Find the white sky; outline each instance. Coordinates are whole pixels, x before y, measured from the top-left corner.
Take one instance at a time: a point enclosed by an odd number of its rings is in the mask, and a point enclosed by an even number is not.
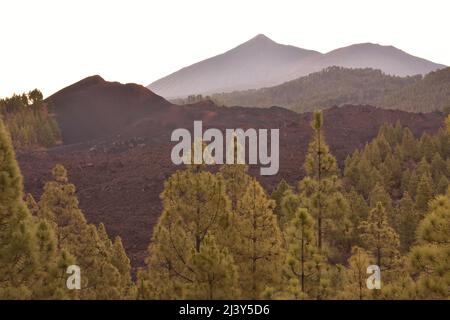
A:
[[[47,96],[62,88],[87,76],[98,74],[107,80],[123,82],[135,82],[145,85],[180,68],[225,51],[262,32],[275,41],[324,52],[354,43],[369,42],[395,46],[411,54],[439,63],[450,65],[450,43],[449,39],[450,23],[450,0],[405,1],[383,0],[374,1],[350,0],[273,1],[255,0],[203,0],[160,0],[146,1],[130,0],[122,1],[74,0],[0,0],[0,97],[39,88]]]

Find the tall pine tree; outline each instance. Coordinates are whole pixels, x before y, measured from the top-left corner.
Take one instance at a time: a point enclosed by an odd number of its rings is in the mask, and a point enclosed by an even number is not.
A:
[[[362,222],[359,227],[361,233],[361,237],[365,246],[372,254],[375,258],[375,263],[379,266],[382,271],[393,271],[398,266],[400,255],[399,250],[399,237],[393,228],[389,225],[387,212],[381,202],[378,202],[375,208],[371,210],[367,219],[368,220]]]
[[[238,201],[230,233],[230,238],[229,247],[239,271],[241,287],[242,297],[246,299],[259,299],[266,288],[273,286],[278,284],[280,280],[283,255],[281,235],[273,210],[275,206],[275,202],[268,197],[260,184],[252,177],[249,185],[245,192]]]
[[[446,195],[439,195],[430,204],[430,210],[420,223],[417,232],[417,237],[418,245],[412,248],[410,255],[411,274],[417,281],[418,291],[419,297],[429,299],[450,299],[449,289],[450,285],[450,244],[449,240],[450,220],[450,188]]]
[[[224,257],[230,254],[224,250],[227,240],[227,232],[230,222],[230,202],[226,192],[225,181],[221,175],[203,171],[200,166],[191,166],[187,169],[175,172],[165,184],[165,188],[161,196],[163,203],[163,212],[154,231],[147,261],[147,268],[140,270],[138,278],[138,287],[139,297],[143,299],[153,298],[172,299],[179,299],[186,296],[199,298],[199,290],[205,286],[205,280],[208,276],[205,272],[205,265],[200,261],[207,261],[212,265],[221,266],[232,261],[231,257]],[[233,269],[223,267],[219,269],[227,273],[220,275],[221,279],[234,279],[231,274]],[[208,293],[217,296],[218,292],[212,289]],[[207,292],[203,291],[202,298],[207,299]],[[202,248],[206,243],[210,248]]]
[[[46,291],[41,290],[42,280],[51,278],[50,269],[56,265],[56,239],[45,221],[40,222],[33,218],[23,200],[23,185],[21,173],[17,164],[11,140],[1,120],[0,121],[0,299],[21,299],[62,297],[56,293],[57,285],[49,283]]]
[[[76,265],[80,267],[82,275],[81,279],[82,289],[72,294],[83,299],[119,299],[128,288],[122,288],[120,279],[129,275],[121,275],[112,262],[112,246],[103,226],[98,230],[94,225],[88,224],[78,205],[75,186],[68,181],[67,172],[63,166],[58,165],[52,170],[54,180],[46,183],[43,193],[39,202],[39,218],[50,220],[58,239],[58,247],[73,256]]]

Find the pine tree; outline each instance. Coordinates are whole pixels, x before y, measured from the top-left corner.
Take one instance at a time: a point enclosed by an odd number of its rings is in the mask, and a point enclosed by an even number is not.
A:
[[[377,142],[377,138],[370,143],[366,146],[366,150],[365,150],[368,154],[372,165],[377,168],[382,164],[383,160],[378,144],[375,142]]]
[[[410,255],[410,261],[412,276],[417,280],[417,284],[419,297],[429,299],[449,299],[450,275],[450,244],[449,240],[450,220],[450,188],[446,195],[438,195],[430,204],[429,211],[423,220],[421,221],[417,230],[417,237],[418,245],[412,248]]]
[[[282,200],[286,192],[292,188],[290,186],[283,178],[277,185],[274,189],[271,195],[271,199],[275,201],[276,205],[275,209],[274,210],[274,214],[276,214],[278,218],[278,221],[280,221]]]
[[[372,264],[373,258],[371,255],[362,248],[355,246],[352,249],[352,254],[348,261],[348,269],[346,269],[345,284],[343,292],[339,296],[340,298],[347,299],[357,299],[362,300],[371,298],[371,293],[366,284],[367,276],[367,267]]]
[[[375,208],[376,207],[378,202],[382,204],[384,208],[390,212],[392,209],[392,201],[390,196],[386,191],[381,184],[377,183],[371,192],[369,198],[369,204],[371,208]]]
[[[379,297],[380,299],[387,300],[415,300],[417,297],[417,288],[415,283],[411,277],[406,274],[400,273],[397,277],[391,280],[391,282],[381,287],[381,291]]]
[[[406,160],[410,159],[411,160],[416,161],[419,159],[420,155],[418,148],[418,144],[417,144],[413,134],[412,133],[409,128],[404,128],[403,132],[403,136],[402,140],[401,147],[402,154],[404,154]]]
[[[27,202],[30,206],[32,214],[23,201],[23,191],[22,180],[9,137],[0,121],[0,168],[1,172],[0,185],[0,219],[2,227],[0,231],[0,243],[2,243],[0,251],[0,298],[35,299],[58,299],[67,298],[63,276],[66,266],[64,262],[71,263],[71,257],[58,250],[57,241],[52,228],[48,221],[36,217],[38,206],[31,195],[27,195]]]
[[[432,160],[430,164],[431,173],[431,177],[436,185],[439,181],[441,177],[445,177],[447,174],[447,170],[446,163],[439,153],[437,151],[433,156]]]
[[[229,157],[233,157],[233,164],[225,164],[220,167],[220,172],[224,179],[226,188],[226,192],[231,202],[231,208],[232,212],[235,212],[238,204],[238,202],[249,185],[251,181],[251,178],[248,174],[248,166],[244,164],[238,164],[238,152],[243,151],[243,147],[239,142],[238,138],[235,136],[233,139],[233,150],[226,150],[230,153],[225,156]],[[209,151],[206,147],[204,153]]]
[[[348,158],[345,163],[344,175],[347,182],[346,184],[352,186],[366,198],[368,197],[374,186],[377,182],[381,182],[383,180],[377,172],[376,168],[372,165],[369,159],[368,150],[367,144],[363,151],[357,150],[350,156]]]
[[[39,259],[38,264],[39,268],[35,275],[33,298],[38,299],[58,299],[77,298],[77,292],[69,292],[66,287],[66,271],[68,266],[74,264],[74,258],[64,250],[58,250],[58,246],[52,225],[44,219],[39,219],[36,235],[37,243],[37,250]]]
[[[302,204],[300,197],[291,190],[290,189],[285,192],[284,196],[281,201],[281,208],[280,213],[278,216],[278,221],[280,229],[284,230],[287,223],[288,223],[294,218],[295,214],[298,209]]]
[[[431,179],[431,167],[426,158],[424,157],[423,156],[421,160],[418,164],[415,171],[418,177],[421,177],[425,175],[429,176]]]
[[[350,206],[346,197],[340,192],[334,192],[329,195],[326,204],[327,219],[325,219],[324,228],[326,235],[327,247],[327,255],[329,262],[336,263],[344,263],[346,258],[350,255],[353,237],[354,235],[354,226],[350,217]]]
[[[27,207],[28,208],[31,215],[35,217],[39,216],[38,215],[39,209],[38,205],[36,201],[32,195],[28,193],[25,198],[25,202]]]
[[[314,131],[314,139],[312,143],[310,143],[304,166],[307,175],[312,176],[317,180],[318,187],[316,200],[317,208],[317,239],[319,250],[322,246],[322,226],[323,212],[322,205],[323,199],[322,190],[323,192],[322,184],[322,180],[324,177],[324,173],[330,175],[336,172],[337,170],[336,160],[329,154],[328,146],[323,141],[322,127],[323,125],[323,116],[322,112],[315,112],[313,115],[313,120],[311,125]]]
[[[315,245],[314,228],[314,219],[309,214],[307,209],[303,208],[299,208],[295,213],[295,215],[289,223],[286,230],[286,244],[287,248],[286,269],[289,280],[296,279],[298,284],[296,290],[301,292],[303,294],[307,294],[308,281],[314,271],[312,263],[313,256],[318,253]]]
[[[448,128],[442,128],[434,137],[437,148],[440,155],[443,159],[448,159],[450,155],[450,132]],[[448,170],[447,168],[447,173],[450,174]]]
[[[432,184],[430,177],[426,174],[423,174],[421,177],[417,186],[416,197],[416,205],[417,209],[423,212],[427,211],[428,207],[428,202],[432,199],[433,195]]]
[[[357,192],[353,187],[347,195],[346,193],[347,202],[349,205],[349,218],[353,226],[358,226],[362,221],[366,220],[370,209],[367,203],[362,195]],[[353,231],[353,235],[351,237],[351,243],[354,245],[361,245],[360,242],[358,228],[354,227],[352,231]]]
[[[355,185],[358,191],[362,193],[364,197],[368,198],[370,194],[377,182],[380,182],[377,172],[376,168],[372,166],[367,158],[367,156],[363,156],[358,166],[359,168],[359,173],[357,182]]]
[[[381,129],[375,140],[374,141],[378,148],[379,154],[381,158],[381,162],[382,162],[386,161],[389,154],[391,154],[392,150],[390,145]]]
[[[417,212],[413,199],[409,196],[408,192],[405,192],[397,207],[394,219],[394,225],[399,235],[401,247],[401,252],[407,252],[414,242],[415,238],[415,231],[419,222],[420,218],[419,212]]]
[[[239,271],[241,287],[242,297],[246,299],[259,299],[266,287],[278,285],[281,272],[281,265],[283,258],[283,254],[281,244],[281,234],[273,210],[275,204],[273,200],[270,200],[261,186],[253,177],[246,191],[241,198],[237,205],[236,214],[232,223],[232,228],[230,250],[233,256]]]
[[[216,300],[221,299],[236,299],[240,297],[240,290],[238,278],[238,273],[232,257],[226,248],[221,248],[215,241],[213,235],[207,235],[199,252],[193,251],[191,257],[192,268],[194,272],[193,281],[186,283],[185,298],[190,299]]]
[[[81,280],[82,288],[78,294],[80,298],[87,299],[116,299],[120,298],[122,289],[119,280],[121,276],[110,260],[111,254],[111,246],[106,240],[106,231],[100,229],[100,235],[96,227],[87,223],[83,213],[79,208],[74,185],[69,183],[66,170],[63,166],[58,165],[52,170],[54,181],[47,182],[44,188],[44,192],[39,202],[39,217],[50,221],[58,238],[58,245],[60,249],[65,251],[74,257],[75,263],[80,267],[82,274]]]
[[[408,182],[408,186],[406,191],[414,198],[416,197],[417,193],[417,188],[419,181],[419,176],[418,176],[416,171],[414,170],[409,177]]]
[[[23,187],[22,178],[16,160],[10,137],[5,128],[2,121],[0,119],[0,299],[27,299],[33,296],[32,280],[33,276],[39,267],[38,265],[39,257],[37,253],[37,243],[35,235],[36,227],[26,206],[23,200]]]
[[[105,227],[103,223],[100,223],[97,229],[98,236],[100,240],[103,254],[107,259],[107,263],[112,265],[117,270],[118,274],[110,266],[108,271],[113,273],[112,277],[118,277],[117,282],[117,294],[122,299],[127,299],[135,296],[135,289],[132,283],[131,276],[131,269],[130,260],[127,256],[120,237],[116,237],[113,243],[109,237]]]
[[[443,175],[444,176],[441,176],[438,183],[436,187],[436,193],[439,194],[444,194],[446,190],[447,190],[450,183],[447,177]]]
[[[320,300],[329,299],[335,295],[335,291],[333,285],[334,272],[334,268],[329,264],[325,256],[319,252],[319,253],[313,256],[312,263],[312,270],[314,270],[310,279],[312,284],[311,289],[308,296],[314,299]]]
[[[132,299],[136,297],[136,288],[131,278],[131,267],[130,260],[127,255],[123,246],[121,238],[117,236],[114,241],[112,251],[111,263],[118,271],[120,275],[120,286],[121,290],[120,299]]]
[[[305,159],[304,168],[307,176],[300,184],[300,190],[304,190],[303,197],[311,199],[308,208],[316,218],[317,238],[317,245],[320,251],[323,243],[323,234],[324,220],[327,214],[326,205],[326,200],[330,193],[335,191],[336,182],[336,177],[338,172],[336,159],[331,154],[328,146],[324,140],[322,131],[323,121],[323,117],[322,112],[314,112],[311,125],[314,131],[313,141],[309,144],[307,155]]]
[[[163,203],[163,212],[153,233],[152,241],[149,247],[149,256],[146,261],[147,268],[139,272],[138,283],[139,298],[179,299],[192,293],[186,292],[190,288],[195,288],[199,285],[196,281],[203,278],[196,278],[196,270],[193,265],[193,256],[199,254],[207,236],[212,235],[217,245],[222,249],[229,242],[228,231],[230,220],[230,202],[226,192],[225,182],[221,175],[203,171],[197,166],[191,166],[187,170],[175,172],[165,184],[165,188],[161,196]],[[206,250],[201,254],[216,253],[212,250]],[[219,254],[214,258],[220,258]],[[220,263],[218,260],[213,263]]]
[[[407,169],[403,171],[400,183],[400,188],[399,192],[402,192],[402,195],[405,191],[409,193],[409,187],[411,176],[411,171],[408,169]],[[410,196],[413,196],[411,193]]]
[[[429,134],[428,133],[424,133],[419,141],[419,149],[420,155],[426,159],[427,161],[431,161],[434,154],[437,152],[436,147],[433,142],[433,140]]]
[[[220,170],[225,182],[226,192],[231,202],[231,210],[234,211],[236,210],[238,201],[242,196],[249,184],[251,179],[247,172],[249,166],[240,164],[235,164],[233,165],[223,165]]]
[[[381,202],[378,202],[375,208],[371,210],[367,219],[360,224],[361,237],[366,248],[374,255],[376,264],[379,266],[382,271],[391,271],[397,267],[400,255],[398,249],[400,244],[398,235],[388,223],[388,216]]]

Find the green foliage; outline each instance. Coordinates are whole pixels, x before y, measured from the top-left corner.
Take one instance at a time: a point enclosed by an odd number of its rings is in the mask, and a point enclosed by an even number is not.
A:
[[[238,205],[239,200],[245,192],[251,181],[251,177],[247,174],[248,168],[246,165],[237,164],[235,165],[223,165],[220,170],[220,172],[225,181],[226,192],[231,202],[231,210],[235,211]]]
[[[16,148],[44,147],[47,148],[56,145],[60,139],[60,133],[56,122],[48,106],[43,100],[42,93],[36,89],[26,94],[18,95],[14,95],[10,98],[0,99],[0,116],[4,121],[11,135],[13,143]]]
[[[371,253],[375,258],[376,263],[382,271],[391,271],[396,269],[398,265],[400,257],[400,254],[398,250],[400,244],[398,235],[393,228],[389,225],[387,212],[381,202],[378,202],[374,208],[369,213],[367,220],[362,222],[359,227],[364,245]]]
[[[367,276],[367,267],[373,263],[373,257],[366,251],[362,248],[356,246],[352,248],[352,254],[348,261],[348,267],[345,271],[345,281],[344,290],[337,296],[342,299],[352,299],[357,300],[370,299],[372,295],[371,291],[367,288],[366,284]]]
[[[305,298],[308,292],[312,291],[313,284],[311,282],[312,275],[316,272],[314,265],[314,259],[318,252],[315,242],[314,220],[309,214],[307,209],[303,208],[299,208],[295,213],[295,215],[289,223],[286,232],[286,245],[287,249],[286,268],[286,273],[290,283],[293,279],[297,280],[298,286],[295,291],[300,291]]]
[[[32,298],[32,293],[31,282],[33,274],[38,267],[37,263],[35,229],[36,227],[33,223],[29,212],[22,199],[23,195],[23,188],[22,177],[17,164],[9,135],[6,131],[2,122],[0,119],[0,236],[0,298]]]
[[[304,112],[313,111],[317,108],[328,108],[336,105],[347,104],[376,104],[385,96],[421,81],[421,76],[405,77],[389,76],[380,71],[368,68],[362,69],[351,69],[333,66],[297,79],[273,87],[226,93],[215,94],[211,97],[226,106],[270,107],[275,105],[286,107],[297,112]]]
[[[273,210],[275,204],[273,200],[269,199],[261,185],[252,177],[245,192],[242,194],[234,213],[229,237],[231,241],[229,245],[230,251],[233,255],[239,271],[241,287],[242,297],[249,299],[259,299],[266,287],[270,287],[279,283],[283,255],[281,235]]]
[[[149,250],[150,255],[146,262],[148,267],[140,271],[138,277],[138,291],[141,298],[179,299],[188,296],[197,296],[197,290],[205,285],[205,270],[196,268],[203,266],[193,265],[200,259],[220,259],[220,261],[210,261],[209,263],[221,265],[230,261],[225,255],[225,251],[217,252],[223,249],[227,239],[227,229],[230,222],[230,202],[226,192],[225,182],[221,175],[202,171],[196,165],[185,170],[174,173],[165,184],[165,188],[161,196],[163,203],[163,212],[154,231]],[[211,248],[201,251],[208,235],[215,237],[209,244]],[[223,279],[232,279],[232,275],[222,275]],[[204,257],[208,254],[215,256]],[[220,246],[216,251],[215,246]]]
[[[306,176],[299,184],[300,196],[302,206],[306,207],[316,220],[317,236],[317,245],[320,251],[323,249],[325,242],[331,259],[335,260],[338,256],[342,257],[342,254],[350,251],[350,246],[348,242],[351,236],[353,227],[349,215],[349,205],[342,192],[341,181],[338,176],[339,172],[336,160],[330,151],[328,146],[325,141],[322,130],[323,120],[321,111],[313,114],[313,120],[311,125],[314,130],[313,138],[309,145],[305,159],[304,168]],[[341,221],[338,225],[334,221]]]
[[[450,95],[450,67],[431,72],[424,77],[419,75],[402,77],[387,75],[381,71],[368,68],[362,69],[352,69],[334,66],[273,87],[213,94],[211,98],[221,105],[233,106],[260,107],[282,106],[297,112],[308,112],[317,110],[317,107],[324,109],[345,104],[369,104],[388,109],[394,109],[415,112],[430,112],[438,110],[448,112]]]
[[[381,201],[387,210],[391,212],[391,207],[398,207],[399,202],[406,191],[415,203],[415,209],[420,217],[426,212],[429,200],[437,194],[446,192],[450,175],[448,164],[450,153],[449,145],[450,141],[449,133],[445,130],[440,130],[434,135],[424,134],[420,139],[416,139],[408,128],[402,128],[398,122],[395,126],[389,125],[382,126],[377,137],[365,146],[362,151],[356,151],[345,160],[344,178],[346,189],[353,188],[364,196],[373,206],[377,201]],[[390,220],[397,229],[399,225]]]
[[[379,105],[382,107],[393,108],[407,111],[418,112],[428,112],[438,110],[443,110],[448,104],[450,97],[450,68],[445,68],[428,73],[421,81],[413,82],[383,97]]]
[[[58,239],[58,246],[73,257],[76,265],[82,270],[81,289],[74,292],[72,298],[93,299],[110,299],[127,298],[132,290],[129,261],[125,260],[125,253],[119,243],[114,247],[106,232],[105,227],[101,224],[98,229],[93,225],[87,223],[83,213],[79,208],[74,185],[69,183],[66,170],[63,166],[57,165],[52,171],[54,180],[46,183],[44,191],[38,204],[39,208],[38,215],[41,219],[47,219],[51,224]]]
[[[281,230],[285,230],[286,224],[290,222],[294,218],[295,214],[298,209],[302,205],[301,198],[290,189],[285,192],[285,194],[281,200],[281,204],[280,213],[278,216],[278,222]]]
[[[429,211],[419,225],[417,232],[417,237],[418,245],[412,248],[410,255],[410,262],[412,274],[417,281],[418,293],[421,298],[436,299],[449,299],[450,273],[450,244],[449,240],[450,220],[450,187],[446,195],[439,195],[431,202]]]
[[[313,136],[305,158],[304,175],[296,190],[282,179],[269,197],[259,182],[248,174],[246,165],[223,165],[217,173],[206,171],[204,165],[190,165],[184,170],[175,172],[166,182],[161,196],[163,211],[153,232],[145,267],[138,271],[136,283],[131,279],[131,266],[120,238],[110,239],[104,225],[95,226],[87,222],[79,206],[74,185],[70,183],[65,168],[58,164],[53,170],[53,179],[45,184],[44,191],[38,203],[29,194],[24,202],[22,180],[8,133],[0,122],[0,298],[19,299],[214,299],[449,299],[450,259],[450,212],[450,132],[447,127],[433,135],[425,134],[419,139],[399,124],[382,126],[376,138],[346,159],[344,174],[342,178],[336,161],[325,141],[322,112],[315,112],[312,120]],[[82,272],[81,290],[68,290],[65,284],[67,267],[73,264],[80,265]],[[382,290],[370,290],[366,288],[367,267],[372,264],[380,265],[382,274]],[[38,103],[42,98],[37,91],[17,98],[7,107],[12,110],[21,103]]]
[[[193,281],[186,284],[185,293],[184,298],[191,299],[216,300],[223,299],[235,299],[240,297],[239,275],[233,259],[226,248],[221,248],[215,241],[213,235],[206,235],[204,243],[201,247],[199,252],[194,251],[191,258],[192,267],[194,272]]]
[[[406,253],[413,244],[415,240],[415,230],[416,230],[421,217],[420,213],[416,208],[413,200],[406,190],[403,196],[394,212],[395,216],[393,218],[393,224],[398,232],[400,239],[401,251]]]
[[[274,209],[274,214],[277,215],[279,223],[280,223],[282,211],[282,201],[285,195],[291,188],[287,182],[283,179],[277,184],[277,185],[272,192],[271,197],[272,200],[274,200],[276,205]]]
[[[324,139],[322,114],[318,112],[313,115],[312,127],[314,132],[304,163],[305,177],[299,182],[298,193],[283,180],[275,188],[270,199],[257,181],[248,175],[246,166],[223,166],[218,174],[203,173],[200,166],[192,166],[170,178],[163,194],[164,212],[155,230],[149,252],[148,269],[141,270],[138,277],[139,295],[143,298],[185,298],[306,299],[389,299],[444,298],[448,296],[448,240],[449,234],[447,196],[441,196],[430,202],[435,194],[447,191],[449,170],[449,132],[441,130],[435,135],[424,135],[417,140],[409,129],[396,125],[384,125],[375,139],[346,159],[342,181],[337,164]],[[196,204],[201,200],[192,196],[193,190],[201,188],[202,194],[212,190],[228,205],[215,227],[207,231],[199,247],[196,228],[189,227],[185,220],[193,219],[195,227],[203,224],[195,219],[206,214]],[[382,289],[373,291],[366,288],[367,268],[371,264],[380,265],[382,273]],[[220,192],[212,181],[223,180],[225,190]],[[427,210],[433,211],[418,225]],[[221,201],[210,200],[218,209]],[[173,188],[181,189],[177,192],[167,192]],[[413,237],[417,228],[418,238]]]
[[[55,235],[49,223],[44,220],[32,217],[23,199],[23,183],[10,138],[1,120],[0,121],[0,299],[35,299],[64,298],[65,294],[61,275],[65,270],[65,262],[70,262],[70,257],[66,257],[64,252],[59,252]]]

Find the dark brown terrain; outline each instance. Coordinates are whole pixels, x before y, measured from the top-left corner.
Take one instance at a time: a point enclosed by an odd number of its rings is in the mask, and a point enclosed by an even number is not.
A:
[[[163,188],[163,182],[171,173],[180,168],[171,163],[170,152],[174,143],[170,142],[170,134],[174,128],[186,128],[192,130],[194,120],[203,120],[204,127],[227,128],[280,128],[280,170],[277,176],[259,177],[259,167],[250,170],[269,191],[283,177],[293,185],[302,177],[302,162],[311,134],[310,125],[311,113],[300,114],[278,107],[267,108],[219,107],[210,102],[181,106],[173,105],[140,85],[107,82],[97,75],[83,80],[55,94],[47,99],[53,106],[63,137],[64,145],[45,151],[20,151],[18,156],[25,182],[26,190],[34,195],[39,196],[46,181],[50,179],[50,169],[59,162],[67,168],[72,182],[77,186],[80,205],[89,221],[93,223],[104,222],[110,234],[121,236],[134,267],[142,266],[153,227],[162,211],[159,196]],[[356,148],[361,147],[376,135],[381,124],[399,121],[418,135],[425,131],[436,132],[444,119],[440,113],[410,113],[392,110],[384,110],[369,106],[347,106],[332,108],[324,111],[326,139],[341,165],[346,156]]]

